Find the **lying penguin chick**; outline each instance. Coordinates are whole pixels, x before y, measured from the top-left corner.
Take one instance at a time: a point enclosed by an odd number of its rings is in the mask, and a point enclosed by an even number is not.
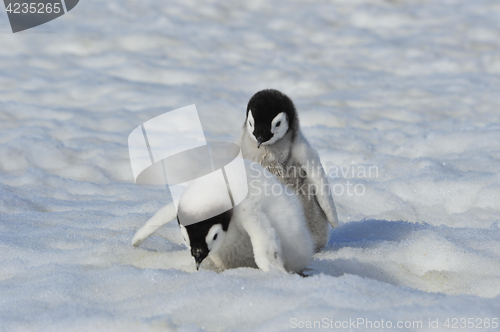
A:
[[[181,231],[195,261],[198,268],[202,261],[207,257],[217,268],[222,270],[240,267],[257,267],[265,271],[272,269],[281,271],[300,272],[306,268],[312,259],[314,244],[307,227],[303,210],[298,197],[291,192],[287,192],[285,187],[277,179],[256,163],[246,163],[249,192],[246,199],[232,209],[200,222],[186,226],[180,225]],[[186,216],[196,218],[200,211],[206,212],[207,207],[218,208],[218,197],[211,195],[207,196],[203,191],[207,188],[206,183],[200,186],[195,183],[183,193],[179,203],[178,214]]]
[[[245,167],[247,172],[248,196],[232,209],[218,214],[201,222],[185,226],[180,223],[181,232],[198,268],[205,259],[221,270],[240,267],[257,267],[265,271],[274,270],[294,272],[300,272],[306,268],[312,259],[314,244],[307,227],[302,206],[297,196],[285,188],[283,184],[258,164],[245,161]],[[219,211],[221,207],[220,190],[209,190],[217,185],[202,181],[195,181],[185,190],[180,199],[178,209],[179,216],[195,219],[212,211]],[[142,228],[137,231],[132,241],[133,246],[138,246],[163,225],[176,218],[175,209],[172,203],[159,210]]]
[[[337,214],[326,175],[321,165],[318,153],[310,145],[299,129],[299,120],[294,104],[287,96],[276,90],[263,90],[253,95],[248,104],[244,129],[236,143],[240,146],[244,158],[259,163],[272,173],[300,197],[305,213],[308,227],[314,239],[316,252],[324,247],[328,239],[328,222],[334,228],[338,226]]]

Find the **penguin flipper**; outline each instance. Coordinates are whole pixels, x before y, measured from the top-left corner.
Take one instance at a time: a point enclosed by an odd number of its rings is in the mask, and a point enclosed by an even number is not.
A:
[[[293,156],[302,165],[307,165],[307,179],[310,184],[317,188],[315,196],[319,205],[325,214],[331,226],[335,229],[338,225],[338,220],[337,213],[330,188],[327,176],[324,170],[317,152],[314,148],[313,149],[301,133],[294,147]]]
[[[325,214],[331,226],[335,229],[338,225],[338,220],[336,208],[334,203],[326,174],[322,166],[316,168],[312,174],[308,174],[308,180],[318,188],[315,195],[317,201],[319,205]],[[319,157],[318,160],[319,163]]]
[[[171,221],[176,219],[177,213],[174,203],[170,202],[159,210],[138,230],[136,232],[131,242],[134,247],[137,247],[160,228]]]
[[[251,217],[246,218],[242,221],[241,225],[248,234],[251,241],[256,265],[263,271],[276,270],[283,272],[287,272],[283,262],[280,241],[278,235],[272,226],[270,221],[266,214],[262,211],[254,211]]]

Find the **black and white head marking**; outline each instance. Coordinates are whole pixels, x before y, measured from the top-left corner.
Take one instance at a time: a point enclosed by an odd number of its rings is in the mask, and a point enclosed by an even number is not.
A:
[[[198,270],[201,263],[206,257],[217,252],[223,243],[224,237],[227,231],[232,214],[232,209],[216,216],[200,222],[186,226],[179,223],[183,237],[187,245],[190,249]]]
[[[261,145],[271,145],[275,143],[286,135],[290,129],[295,132],[298,127],[298,120],[294,104],[286,95],[276,90],[269,89],[257,92],[250,100],[247,107],[247,117],[245,126],[249,136],[256,142],[258,147]]]

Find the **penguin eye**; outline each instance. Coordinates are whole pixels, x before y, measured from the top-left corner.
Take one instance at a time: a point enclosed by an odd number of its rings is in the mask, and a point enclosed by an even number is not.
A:
[[[213,238],[214,242],[217,238],[218,234],[215,234]]]
[[[281,123],[281,121],[279,121],[276,123],[276,127],[279,127]]]

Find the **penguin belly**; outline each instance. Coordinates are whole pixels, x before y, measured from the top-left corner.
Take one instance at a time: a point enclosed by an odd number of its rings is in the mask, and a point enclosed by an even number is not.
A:
[[[277,177],[289,190],[297,195],[301,201],[306,219],[307,225],[313,239],[315,246],[315,252],[319,252],[326,244],[328,239],[328,229],[329,223],[327,218],[320,206],[317,200],[314,189],[307,180],[307,174],[306,169],[296,162],[292,162],[288,165],[281,164],[276,162],[266,163],[265,168]]]

